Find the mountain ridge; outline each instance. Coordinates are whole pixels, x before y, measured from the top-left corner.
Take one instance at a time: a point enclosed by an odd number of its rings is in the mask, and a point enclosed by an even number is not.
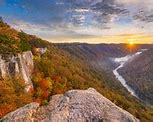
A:
[[[134,98],[129,94],[127,92],[118,81],[113,78],[104,68],[105,67],[98,65],[95,69],[94,66],[96,65],[91,65],[90,60],[84,60],[87,58],[80,58],[80,54],[89,54],[93,48],[89,49],[84,47],[85,51],[89,51],[89,53],[82,53],[82,50],[77,48],[80,52],[78,56],[61,47],[57,44],[50,43],[34,36],[26,34],[22,31],[20,32],[16,31],[17,40],[13,33],[11,36],[10,26],[6,26],[6,28],[0,27],[1,32],[0,35],[0,44],[1,54],[8,55],[15,55],[22,52],[31,50],[33,54],[34,68],[31,78],[33,85],[33,90],[26,94],[24,90],[25,86],[25,82],[20,79],[12,79],[5,80],[1,79],[0,82],[0,117],[1,117],[14,110],[27,104],[32,102],[36,102],[42,105],[47,105],[49,101],[49,97],[56,94],[62,94],[72,89],[86,89],[93,86],[96,90],[100,93],[118,106],[128,111],[143,122],[147,122],[152,121],[152,109],[144,105],[138,100]],[[43,49],[41,48],[48,49],[42,54],[39,49]],[[108,55],[112,55],[111,53],[116,51],[111,51],[111,48],[109,48],[110,51]],[[104,49],[102,49],[105,54],[107,54],[104,47]],[[101,57],[102,56],[98,54],[97,57]],[[102,69],[97,70],[99,66]],[[71,44],[72,48],[75,45]],[[11,51],[10,49],[15,49]],[[77,53],[74,49],[73,51]],[[13,46],[14,48],[10,48]]]

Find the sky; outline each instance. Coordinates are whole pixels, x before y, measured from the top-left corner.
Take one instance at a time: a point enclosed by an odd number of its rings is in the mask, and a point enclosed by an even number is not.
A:
[[[17,30],[22,30],[27,33],[32,34],[52,42],[60,43],[63,42],[76,42],[99,43],[126,43],[130,42],[139,43],[153,43],[153,0],[0,0],[0,16],[2,16],[4,20],[14,28],[19,29]]]

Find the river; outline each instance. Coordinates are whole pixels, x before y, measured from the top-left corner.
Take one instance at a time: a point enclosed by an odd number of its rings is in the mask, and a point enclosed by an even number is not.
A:
[[[126,57],[114,58],[114,60],[115,62],[120,64],[117,68],[113,70],[113,74],[115,75],[116,79],[118,79],[121,83],[128,91],[128,93],[129,91],[131,95],[139,99],[139,97],[138,96],[132,88],[133,87],[130,87],[127,83],[127,82],[124,78],[124,77],[119,74],[118,70],[124,66],[125,64],[126,63],[130,60],[141,54],[143,51],[146,51],[146,49],[144,49],[140,50],[140,51],[135,53],[135,54],[124,56]]]

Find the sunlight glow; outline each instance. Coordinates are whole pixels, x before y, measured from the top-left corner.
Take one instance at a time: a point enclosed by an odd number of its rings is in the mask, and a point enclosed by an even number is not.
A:
[[[132,40],[130,43],[131,46],[135,44],[134,43]]]

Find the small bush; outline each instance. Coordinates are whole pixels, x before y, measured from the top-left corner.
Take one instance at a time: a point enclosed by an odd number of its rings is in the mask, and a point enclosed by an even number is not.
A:
[[[42,103],[42,105],[48,105],[49,102],[47,100],[43,100]]]

